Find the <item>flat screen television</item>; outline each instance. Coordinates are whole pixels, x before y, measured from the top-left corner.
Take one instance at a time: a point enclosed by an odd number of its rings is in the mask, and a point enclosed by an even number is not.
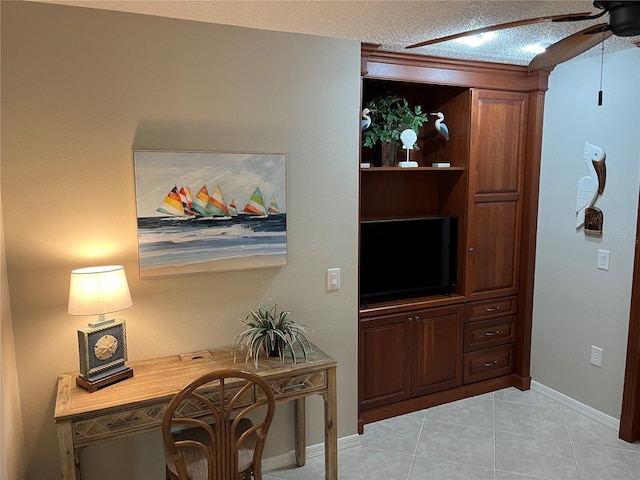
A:
[[[372,302],[411,298],[439,294],[450,294],[456,285],[457,265],[458,217],[425,217],[404,219],[360,221],[360,302],[365,305]]]

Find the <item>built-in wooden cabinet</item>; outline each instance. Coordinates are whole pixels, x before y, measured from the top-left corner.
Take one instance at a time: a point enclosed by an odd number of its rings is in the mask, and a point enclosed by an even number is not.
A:
[[[527,119],[527,94],[520,93],[472,89],[472,111],[470,143],[467,238],[467,277],[466,293],[474,297],[516,293],[518,285],[518,267],[521,200]]]
[[[462,368],[463,336],[462,323],[465,309],[460,305],[455,305],[386,315],[375,316],[362,321],[360,331],[360,363],[362,367],[361,392],[361,407],[368,408],[389,404],[458,386],[462,384]]]
[[[363,72],[362,103],[380,93],[392,91],[429,112],[442,111],[451,134],[449,142],[438,136],[431,116],[418,135],[419,150],[409,152],[419,168],[381,167],[377,150],[362,148],[361,161],[373,165],[360,171],[360,221],[429,216],[458,216],[457,283],[449,294],[361,304],[359,322],[359,428],[361,432],[366,423],[509,386],[527,389],[530,383],[529,360],[541,133],[544,95],[549,71],[529,73],[525,67],[460,61],[378,51],[375,46],[362,45]],[[450,162],[451,168],[431,168],[433,162]],[[405,160],[406,152],[400,151],[397,160]]]
[[[517,296],[493,299],[467,303],[465,307],[464,326],[464,363],[463,382],[468,384],[513,373],[515,366],[515,353],[517,310]]]
[[[403,313],[399,314],[383,315],[361,319],[359,331],[359,363],[360,367],[359,385],[360,409],[366,409],[386,405],[411,398],[411,326],[407,319],[409,314]]]
[[[416,397],[462,385],[461,364],[461,359],[463,348],[463,331],[462,327],[463,309],[461,305],[453,305],[444,307],[420,310],[411,315],[408,320],[412,325],[411,345],[412,361],[412,396]]]

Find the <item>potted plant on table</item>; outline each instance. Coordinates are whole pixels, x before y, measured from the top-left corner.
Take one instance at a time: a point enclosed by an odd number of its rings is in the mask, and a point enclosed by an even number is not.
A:
[[[407,100],[391,92],[387,92],[376,97],[365,103],[365,108],[368,109],[371,121],[369,126],[363,131],[362,138],[364,147],[372,148],[380,141],[382,146],[382,166],[395,166],[395,157],[397,150],[397,143],[402,132],[407,129],[412,129],[417,135],[419,128],[428,120],[427,113],[422,112],[422,108],[419,104],[412,109],[409,105]],[[415,144],[414,149],[419,148]]]
[[[289,318],[290,312],[285,310],[278,312],[275,301],[271,306],[266,306],[261,302],[256,310],[250,310],[246,317],[240,320],[247,328],[237,336],[236,341],[242,350],[247,349],[245,361],[253,358],[255,366],[258,367],[258,358],[261,351],[267,356],[278,356],[282,363],[287,352],[291,354],[293,364],[297,363],[298,359],[295,346],[300,346],[305,361],[309,360],[308,355],[312,348],[306,335],[307,327],[294,321]]]

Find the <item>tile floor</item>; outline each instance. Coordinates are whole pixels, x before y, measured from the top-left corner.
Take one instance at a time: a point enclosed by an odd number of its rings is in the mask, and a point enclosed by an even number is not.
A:
[[[630,444],[617,439],[617,431],[564,406],[536,391],[521,392],[513,387],[367,425],[360,446],[339,450],[339,480],[346,480],[640,480],[640,442]],[[264,480],[324,480],[324,457],[309,458],[305,467],[274,470],[265,473]]]

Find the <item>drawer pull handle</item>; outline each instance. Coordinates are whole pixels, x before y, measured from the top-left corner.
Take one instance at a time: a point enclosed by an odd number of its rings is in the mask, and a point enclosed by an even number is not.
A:
[[[488,312],[497,312],[501,310],[501,306],[497,306],[495,307],[491,307],[485,308],[485,311]]]
[[[485,334],[484,335],[489,337],[491,336],[495,336],[500,334],[500,330],[495,330],[497,331],[489,332],[485,332]]]
[[[306,387],[306,385],[303,381],[302,383],[300,383],[284,386],[281,388],[281,392],[283,392],[283,393],[287,391]]]
[[[134,418],[129,420],[119,420],[113,423],[108,423],[106,427],[110,430],[116,430],[122,428],[124,428],[135,425],[135,424],[138,420],[138,416]]]
[[[484,363],[484,366],[487,367],[491,367],[498,364],[498,362],[499,361],[495,360],[492,362]]]

